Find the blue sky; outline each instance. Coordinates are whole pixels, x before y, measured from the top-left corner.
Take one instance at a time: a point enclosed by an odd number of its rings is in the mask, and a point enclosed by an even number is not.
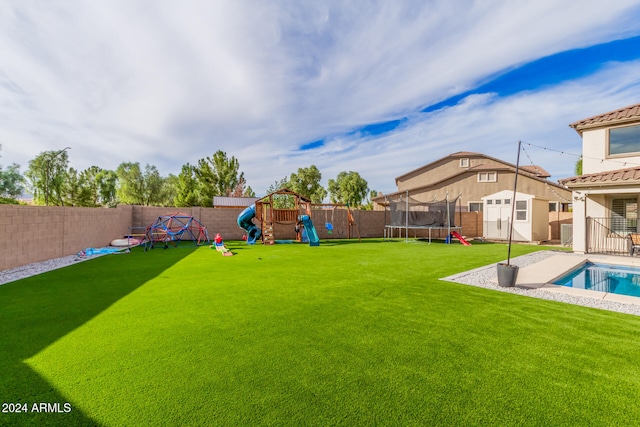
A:
[[[620,0],[612,3],[539,0],[535,2],[436,0],[428,2],[392,1],[187,0],[182,2],[129,0],[108,1],[58,0],[45,1],[5,1],[0,4],[0,164],[19,163],[25,171],[29,160],[42,151],[69,147],[70,165],[80,170],[93,165],[113,169],[124,160],[155,164],[164,176],[221,149],[238,158],[250,186],[261,196],[271,183],[313,163],[323,172],[323,183],[343,171],[358,171],[376,191],[394,192],[394,177],[456,151],[476,151],[515,163],[517,140],[522,140],[528,155],[520,160],[541,165],[557,179],[572,175],[576,157],[537,147],[580,154],[580,137],[567,126],[577,120],[640,102],[640,1]]]

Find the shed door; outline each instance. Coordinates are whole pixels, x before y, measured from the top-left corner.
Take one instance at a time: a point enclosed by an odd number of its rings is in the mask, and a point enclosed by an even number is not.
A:
[[[511,207],[507,205],[495,205],[495,200],[493,204],[485,206],[484,215],[484,234],[486,238],[495,239],[507,239],[509,231],[509,220],[511,211]]]

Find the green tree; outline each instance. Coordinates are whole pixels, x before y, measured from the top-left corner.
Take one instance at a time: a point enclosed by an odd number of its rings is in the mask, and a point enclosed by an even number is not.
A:
[[[295,201],[293,196],[289,195],[274,195],[273,200],[274,208],[279,209],[293,209],[295,206]],[[267,190],[267,194],[270,194],[282,189],[289,189],[289,182],[286,176],[284,178],[275,181]]]
[[[147,206],[161,206],[163,202],[164,179],[160,174],[157,168],[152,165],[146,164],[144,172],[142,176],[143,182],[142,189],[143,187],[143,204]]]
[[[144,178],[139,163],[123,162],[118,167],[116,171],[118,182],[116,193],[120,203],[134,205],[143,205],[145,201],[144,186]]]
[[[362,206],[363,211],[364,210],[373,210],[373,204],[372,199],[376,197],[378,197],[378,192],[375,190],[370,190],[368,196],[366,203]]]
[[[575,175],[582,175],[583,167],[583,160],[582,155],[577,161],[575,165]]]
[[[289,182],[290,190],[294,191],[299,194],[308,198],[314,203],[321,203],[327,195],[327,191],[325,189],[320,183],[322,176],[319,170],[314,164],[306,168],[299,168],[297,172],[290,175]]]
[[[80,179],[77,172],[74,168],[69,168],[66,175],[66,181],[64,187],[64,197],[66,205],[71,206],[81,206],[79,203],[79,195],[81,191],[81,186]]]
[[[0,200],[0,204],[4,200],[14,203],[18,201],[14,200],[23,193],[25,181],[19,170],[20,166],[14,162],[4,170],[0,164]]]
[[[25,176],[29,181],[30,190],[34,197],[34,203],[38,204],[53,205],[64,205],[64,197],[65,187],[67,183],[68,161],[68,157],[66,149],[57,151],[48,151],[42,152],[29,162],[28,170],[25,172]]]
[[[109,207],[116,207],[118,202],[117,195],[117,182],[118,178],[116,172],[111,170],[103,170],[105,169],[99,171],[95,177],[98,189],[99,202],[102,206]]]
[[[73,168],[68,169],[67,180],[65,187],[65,199],[67,204],[73,206],[94,207],[100,205],[99,191],[99,187],[96,176],[101,172],[101,168],[96,166],[92,166],[79,173]]]
[[[368,183],[356,172],[351,171],[347,172],[344,171],[339,173],[335,180],[329,179],[328,186],[331,196],[332,203],[345,203],[352,207],[360,207],[367,194],[368,188]]]
[[[15,199],[23,193],[25,180],[19,170],[20,166],[14,163],[9,166],[4,171],[1,165],[0,168],[0,198],[7,199],[13,202],[18,202]]]
[[[177,193],[177,189],[178,177],[170,173],[163,181],[162,192],[162,203],[161,201],[162,206],[176,206],[175,200]]]
[[[190,207],[199,205],[200,197],[199,184],[196,178],[194,167],[188,163],[183,165],[180,173],[177,178],[176,187],[175,206],[180,207]]]
[[[0,195],[13,198],[20,196],[24,190],[24,184],[25,180],[19,170],[20,166],[14,162],[5,169],[4,171],[2,166],[0,166]]]
[[[211,206],[213,201],[213,196],[230,196],[237,189],[239,185],[243,186],[244,177],[244,173],[239,171],[239,162],[233,155],[230,159],[225,152],[218,150],[213,156],[200,159],[194,169],[195,176],[199,186],[199,204],[202,206]]]
[[[89,206],[93,207],[101,205],[100,198],[100,190],[98,176],[103,170],[99,167],[94,165],[86,169],[80,173],[81,192],[79,197],[81,206]]]
[[[122,203],[136,205],[154,205],[158,206],[162,205],[164,200],[165,180],[154,165],[146,164],[143,172],[139,163],[125,163],[120,164],[116,171],[118,182],[116,193],[118,200]]]

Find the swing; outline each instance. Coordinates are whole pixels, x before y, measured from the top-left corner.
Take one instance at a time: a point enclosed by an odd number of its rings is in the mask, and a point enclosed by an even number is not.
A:
[[[326,229],[328,234],[332,234],[333,228],[332,221],[333,223],[333,215],[335,208],[335,207],[332,208],[331,221],[328,221],[328,212],[325,212],[325,216],[326,220],[325,227]]]

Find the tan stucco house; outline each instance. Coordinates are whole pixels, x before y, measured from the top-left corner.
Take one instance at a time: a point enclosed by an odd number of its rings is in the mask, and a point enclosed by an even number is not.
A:
[[[464,212],[484,211],[483,198],[504,190],[513,191],[516,165],[483,154],[463,151],[454,153],[406,173],[396,178],[397,192],[372,199],[381,210],[386,200],[408,194],[411,198],[423,202],[442,200],[448,196],[450,200],[460,195],[457,210]],[[567,211],[571,201],[571,192],[561,185],[547,179],[551,175],[539,166],[520,166],[518,181],[518,192],[549,201],[549,211]]]
[[[396,178],[397,191],[372,199],[375,209],[384,209],[389,206],[390,211],[399,210],[399,203],[406,199],[408,210],[412,209],[409,204],[419,209],[419,204],[448,199],[451,205],[457,199],[455,223],[470,231],[472,236],[483,236],[489,239],[506,239],[514,216],[513,239],[519,241],[536,241],[547,240],[560,233],[560,212],[568,212],[571,204],[571,191],[559,184],[549,180],[550,174],[541,167],[533,165],[521,165],[519,169],[516,200],[512,202],[516,173],[516,165],[479,153],[462,151],[454,153],[406,173]],[[385,227],[396,228],[402,226],[399,215],[390,215]],[[550,211],[554,211],[559,220],[553,220],[557,227],[551,227]],[[407,218],[405,233],[411,228]]]
[[[637,218],[640,199],[640,104],[636,104],[575,122],[569,125],[582,137],[583,175],[563,179],[561,182],[573,191],[573,250],[582,253],[610,253],[627,254],[630,245],[628,235],[639,231]]]

